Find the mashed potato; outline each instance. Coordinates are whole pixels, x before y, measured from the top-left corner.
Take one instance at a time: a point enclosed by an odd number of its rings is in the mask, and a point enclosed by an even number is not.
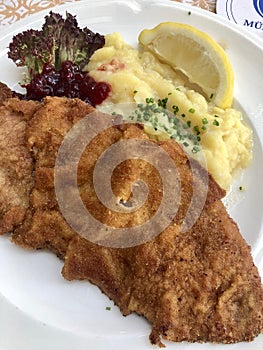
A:
[[[234,109],[222,110],[206,100],[201,94],[194,90],[186,87],[184,79],[177,74],[171,67],[160,62],[153,54],[145,51],[141,52],[126,44],[118,32],[106,36],[106,43],[104,47],[96,51],[91,58],[87,68],[90,74],[98,81],[108,82],[111,86],[111,94],[104,104],[113,104],[130,102],[145,103],[146,99],[152,98],[156,101],[166,99],[166,108],[173,112],[182,120],[186,122],[199,142],[201,151],[190,154],[203,163],[219,184],[226,189],[232,184],[234,173],[247,166],[251,158],[252,138],[251,130],[243,123],[241,113]],[[163,132],[154,133],[157,139],[163,139],[172,136],[168,126]],[[149,134],[153,128],[145,127]],[[203,152],[206,165],[200,155]]]

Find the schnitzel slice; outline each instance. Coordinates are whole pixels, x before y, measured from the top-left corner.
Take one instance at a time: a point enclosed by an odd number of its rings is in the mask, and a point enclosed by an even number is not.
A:
[[[70,280],[75,279],[87,279],[96,285],[118,305],[125,316],[133,312],[144,316],[152,323],[151,342],[162,346],[161,337],[167,340],[174,341],[229,343],[244,341],[250,341],[262,331],[262,289],[259,275],[250,255],[250,250],[239,234],[236,226],[227,215],[221,202],[217,201],[204,210],[200,218],[191,231],[182,234],[179,227],[172,225],[153,241],[137,247],[120,250],[100,247],[77,236],[70,243],[65,260],[63,271],[64,277]]]
[[[25,136],[26,120],[30,119],[38,107],[38,103],[21,101],[17,99],[5,99],[10,96],[7,89],[3,87],[0,99],[2,103],[0,107],[0,235],[11,231],[22,222],[26,211],[29,205],[29,193],[33,185],[32,170],[32,158],[25,142]]]
[[[33,116],[27,123],[25,133],[26,145],[28,150],[32,155],[34,163],[33,169],[34,177],[30,193],[29,203],[24,222],[16,229],[11,238],[13,242],[26,248],[40,249],[41,248],[48,248],[55,252],[58,256],[63,258],[69,241],[75,233],[71,229],[66,223],[59,211],[54,188],[54,168],[56,156],[60,145],[65,135],[75,123],[86,115],[95,109],[78,99],[56,98],[47,97]]]
[[[209,190],[205,205],[197,221],[187,232],[182,231],[183,218],[187,212],[193,191],[192,186],[191,171],[188,159],[177,144],[172,141],[167,141],[159,144],[170,154],[179,170],[181,182],[181,203],[177,214],[170,225],[157,237],[146,243],[130,248],[108,248],[94,244],[77,235],[71,240],[66,254],[63,275],[68,280],[87,279],[96,285],[118,305],[125,316],[133,312],[144,316],[152,323],[151,342],[163,347],[161,339],[176,341],[229,343],[252,340],[263,330],[263,292],[260,277],[251,257],[250,249],[240,234],[237,226],[229,216],[220,199],[225,193],[209,176]],[[147,164],[143,166],[139,160],[133,164],[133,169],[139,169],[140,178],[145,180],[151,191],[155,186],[155,196],[150,196],[143,213],[143,220],[150,219],[153,212],[152,208],[159,202],[158,179]],[[111,212],[104,220],[107,225],[121,227],[126,224],[139,224],[137,215],[132,214],[129,221],[117,220]],[[121,191],[120,180],[125,188],[130,181],[129,173],[119,178],[117,170],[112,180],[113,192]],[[138,138],[143,137],[140,128],[133,126],[125,132]],[[202,189],[202,177],[199,177],[196,185]]]
[[[34,181],[30,194],[30,204],[23,222],[12,235],[12,239],[15,243],[28,248],[48,248],[65,260],[63,275],[67,280],[86,279],[95,284],[118,305],[124,315],[135,312],[147,318],[152,323],[151,342],[163,347],[162,340],[199,342],[206,341],[228,343],[251,340],[261,332],[263,327],[263,295],[260,277],[251,257],[250,249],[240,234],[237,227],[226,211],[220,199],[226,194],[205,171],[197,165],[197,181],[194,181],[191,169],[192,164],[179,145],[172,140],[158,143],[169,155],[178,169],[181,191],[178,199],[179,207],[175,217],[171,217],[171,223],[161,234],[147,242],[130,248],[117,248],[105,247],[88,241],[71,229],[60,212],[54,188],[54,165],[58,150],[65,135],[75,123],[94,110],[80,101],[61,98],[48,98],[29,121],[26,130],[26,139],[34,161]],[[162,198],[162,179],[152,165],[140,159],[128,159],[117,166],[112,175],[111,182],[112,189],[117,201],[127,207],[133,198],[132,185],[136,179],[142,179],[148,186],[148,197],[142,207],[136,212],[117,213],[104,207],[96,195],[93,182],[94,167],[99,156],[114,143],[131,139],[146,140],[150,141],[139,125],[123,125],[113,127],[103,132],[91,141],[80,160],[78,170],[78,190],[83,202],[90,213],[103,224],[116,228],[131,227],[142,224],[154,215]],[[184,220],[191,205],[193,194],[197,196],[196,203],[205,195],[204,205],[196,222],[183,231]],[[69,205],[74,213],[76,189],[69,182],[65,188]],[[103,242],[100,232],[90,232],[91,237],[97,237]],[[67,163],[59,171],[67,173]],[[206,194],[206,178],[208,182],[208,190]]]

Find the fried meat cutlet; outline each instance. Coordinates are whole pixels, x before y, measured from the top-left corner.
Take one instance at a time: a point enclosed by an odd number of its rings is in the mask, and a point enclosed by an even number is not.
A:
[[[25,142],[25,134],[26,122],[33,114],[38,107],[38,103],[20,101],[16,98],[12,99],[3,99],[0,109],[0,235],[13,230],[16,226],[22,222],[26,211],[29,205],[29,193],[33,185],[32,170],[32,158],[29,150]],[[1,97],[9,95],[4,88],[4,92]]]
[[[172,141],[159,143],[171,156],[179,170],[181,185],[180,207],[171,224],[158,237],[138,246],[120,249],[103,247],[90,242],[77,235],[70,242],[65,259],[63,274],[66,279],[87,279],[96,285],[119,306],[124,315],[134,312],[144,316],[152,323],[151,342],[162,346],[161,338],[173,341],[232,343],[242,341],[249,341],[263,331],[263,292],[259,275],[251,257],[250,249],[240,234],[237,226],[229,216],[220,199],[225,193],[209,176],[209,189],[204,207],[196,223],[186,232],[182,231],[183,220],[189,207],[193,190],[193,181],[189,161],[179,146]],[[160,202],[159,182],[158,175],[154,173],[149,165],[138,160],[133,163],[133,169],[137,167],[140,178],[147,182],[150,194],[155,188],[154,195],[150,195],[143,211],[143,220],[151,219],[155,205]],[[113,191],[120,188],[120,181],[131,186],[129,173],[122,169],[122,178],[117,171],[112,181]],[[123,220],[116,221],[115,216],[110,213],[104,222],[111,226],[120,227],[131,222]],[[138,127],[132,126],[123,133],[138,138],[144,137],[142,131]],[[201,192],[203,188],[202,168],[196,184]],[[136,215],[131,215],[132,224],[140,224]]]
[[[33,158],[34,169],[34,179],[25,220],[13,233],[12,239],[15,243],[28,248],[49,248],[65,261],[62,273],[67,280],[86,279],[95,284],[118,305],[125,316],[133,312],[144,316],[152,323],[151,342],[162,346],[162,339],[176,341],[230,343],[251,340],[263,331],[263,293],[259,274],[252,260],[250,249],[240,234],[237,226],[229,216],[221,201],[225,193],[205,170],[195,163],[191,163],[180,146],[171,140],[158,143],[170,156],[178,170],[177,177],[180,184],[180,192],[176,199],[179,204],[176,214],[171,217],[171,223],[157,237],[151,238],[150,232],[141,232],[146,238],[150,237],[148,241],[136,246],[117,248],[103,246],[105,233],[87,228],[87,234],[99,244],[87,240],[71,229],[60,212],[54,186],[54,166],[58,150],[65,135],[76,122],[94,110],[80,101],[57,98],[47,98],[45,102],[28,122],[26,129],[26,141]],[[127,149],[127,159],[118,165],[112,175],[110,184],[116,199],[116,205],[129,203],[133,198],[132,185],[138,178],[148,184],[148,197],[138,211],[117,213],[104,207],[98,198],[94,189],[93,176],[94,167],[99,156],[112,145],[132,138],[150,141],[139,125],[124,125],[113,127],[103,132],[93,139],[83,153],[78,166],[78,190],[82,200],[89,212],[100,222],[111,227],[124,228],[137,226],[152,218],[162,200],[162,180],[155,167],[141,159],[129,159]],[[197,204],[205,196],[205,200],[199,216],[193,225],[184,230],[185,217],[191,206],[193,194]],[[76,188],[70,183],[65,182],[66,199],[77,219],[81,222],[78,212],[74,213]],[[196,164],[197,178],[192,177],[192,164]],[[67,174],[67,164],[63,164],[59,170],[63,174]],[[112,237],[106,237],[108,243]],[[206,186],[208,180],[208,191]]]
[[[204,208],[201,216],[190,232],[180,233],[180,228],[175,224],[170,226],[154,240],[134,248],[116,249],[97,246],[78,236],[71,241],[67,253],[63,270],[63,274],[66,279],[87,279],[96,285],[118,305],[125,316],[134,312],[147,318],[152,325],[150,340],[152,344],[162,345],[161,339],[178,342],[184,341],[197,342],[229,343],[252,340],[262,332],[262,290],[260,278],[251,257],[249,248],[241,237],[234,222],[227,215],[221,201],[216,202]]]
[[[64,137],[74,124],[86,115],[95,109],[78,99],[56,98],[47,97],[43,102],[32,118],[28,121],[25,135],[28,149],[31,153],[34,160],[34,184],[30,192],[29,204],[24,222],[16,229],[12,236],[12,241],[17,244],[26,248],[32,248],[37,249],[44,248],[48,248],[55,252],[59,257],[64,257],[67,247],[68,242],[74,233],[66,223],[59,211],[54,188],[54,167],[57,154],[60,145]]]

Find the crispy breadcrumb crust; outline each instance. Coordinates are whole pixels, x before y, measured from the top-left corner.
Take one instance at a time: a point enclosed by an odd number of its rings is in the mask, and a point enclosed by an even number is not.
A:
[[[27,120],[31,118],[35,112],[39,107],[38,103],[32,101],[28,102],[21,101],[16,98],[6,99],[9,95],[7,88],[2,88],[0,102],[2,102],[2,106],[0,106],[0,235],[12,231],[18,225],[23,222],[24,216],[29,204],[29,194],[33,185],[32,170],[33,172],[33,162],[30,151],[25,141],[25,132],[27,124]]]
[[[88,241],[72,230],[61,215],[54,190],[54,165],[59,147],[65,135],[77,121],[95,110],[78,99],[54,98],[46,98],[42,105],[11,99],[4,108],[18,111],[12,118],[17,118],[21,137],[15,145],[16,149],[15,155],[22,151],[27,160],[26,171],[21,172],[21,181],[27,181],[26,192],[21,195],[24,210],[19,219],[19,213],[10,211],[10,218],[9,230],[15,229],[11,237],[13,242],[23,247],[32,249],[49,248],[65,261],[62,273],[67,280],[88,280],[96,285],[118,305],[125,316],[134,312],[147,318],[152,324],[150,339],[151,343],[163,347],[162,339],[173,341],[228,343],[253,340],[263,330],[263,292],[259,274],[251,256],[250,248],[242,237],[237,226],[229,216],[221,200],[225,193],[208,174],[208,191],[205,203],[198,219],[191,228],[184,232],[182,226],[193,195],[193,186],[197,186],[199,195],[205,190],[206,171],[199,166],[198,179],[194,184],[190,161],[180,146],[173,141],[166,141],[158,143],[171,157],[179,172],[181,190],[178,211],[171,223],[160,235],[143,244],[129,248],[107,248]],[[100,154],[115,142],[132,138],[149,140],[139,125],[126,125],[113,127],[103,132],[91,142],[81,157],[78,170],[78,182],[80,195],[85,205],[92,215],[105,224],[116,227],[129,227],[140,224],[154,215],[162,198],[160,177],[153,167],[145,161],[130,159],[120,164],[113,173],[111,183],[114,194],[125,201],[131,198],[131,185],[138,177],[148,184],[149,194],[145,203],[137,213],[117,214],[104,207],[98,199],[93,187],[92,177],[94,166]],[[67,188],[69,202],[74,210],[74,192],[69,184]],[[12,189],[19,189],[17,173]],[[6,161],[2,164],[2,169],[8,169],[9,165]],[[9,205],[9,209],[15,210],[14,206]]]

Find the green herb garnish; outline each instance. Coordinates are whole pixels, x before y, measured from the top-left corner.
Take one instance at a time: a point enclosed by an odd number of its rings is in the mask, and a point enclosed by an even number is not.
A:
[[[198,136],[200,133],[199,126],[197,125],[195,126],[194,126],[193,130],[195,131]]]
[[[158,106],[159,106],[165,109],[167,108],[167,104],[168,98],[166,97],[167,98],[159,99],[158,100]]]
[[[164,131],[168,136],[169,138],[173,139],[185,147],[188,147],[193,153],[197,153],[200,149],[199,142],[201,138],[197,136],[201,133],[198,126],[193,127],[195,134],[190,130],[191,126],[191,120],[184,122],[181,120],[186,116],[183,112],[179,118],[176,114],[177,114],[179,110],[179,106],[174,105],[171,112],[167,108],[168,97],[155,101],[153,97],[149,97],[145,99],[145,103],[141,103],[137,104],[137,108],[127,118],[135,123],[138,122],[151,127],[156,131],[160,131],[160,136]],[[158,139],[158,134],[153,133],[149,130],[148,135]],[[203,122],[206,123],[205,119]]]
[[[219,122],[215,119],[213,122],[213,125],[218,126],[219,126]]]

